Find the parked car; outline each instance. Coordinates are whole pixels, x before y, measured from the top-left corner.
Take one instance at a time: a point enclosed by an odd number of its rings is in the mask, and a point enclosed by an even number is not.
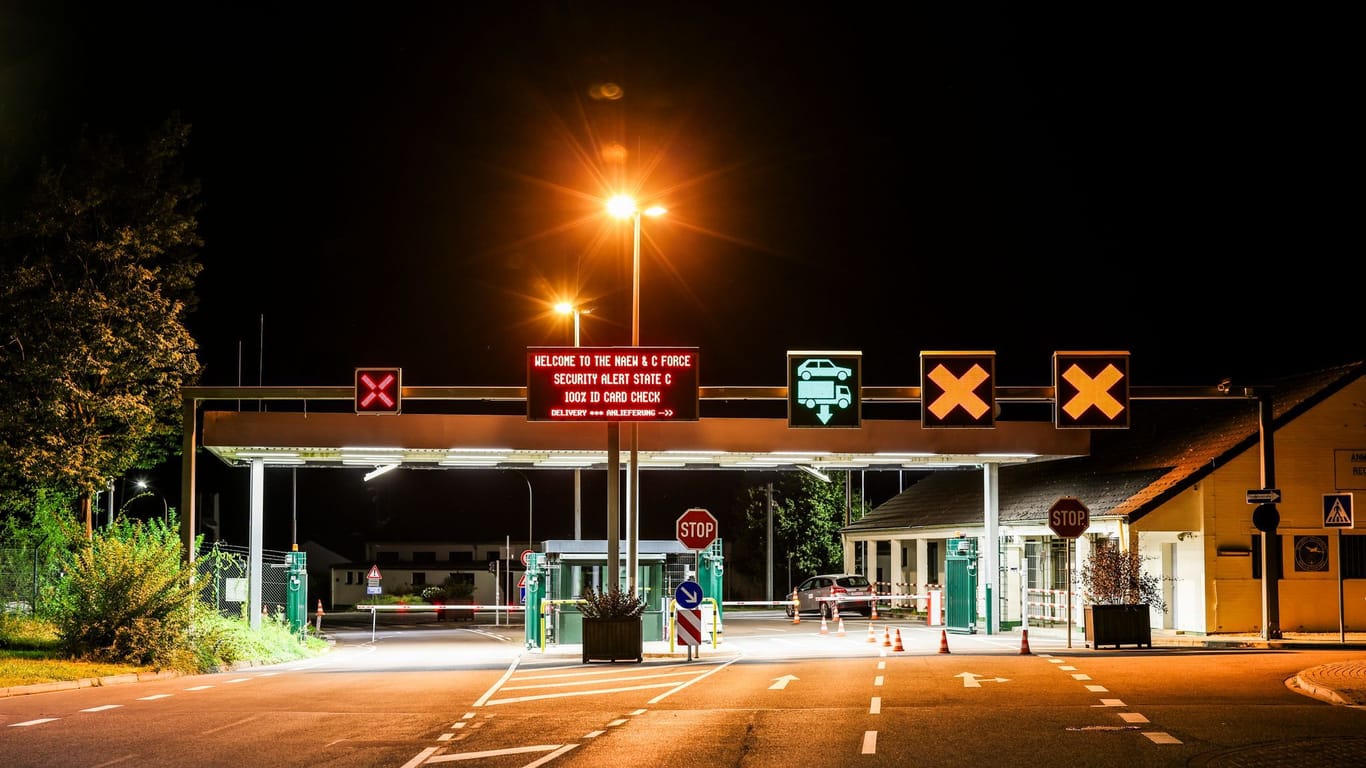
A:
[[[865,576],[858,574],[822,574],[809,577],[796,587],[798,610],[803,613],[818,612],[825,618],[833,618],[832,603],[838,603],[840,613],[857,613],[866,617],[871,615],[872,607],[871,597],[875,595],[872,585]],[[793,607],[790,601],[785,610],[790,619],[793,615]],[[833,602],[821,598],[834,598]]]

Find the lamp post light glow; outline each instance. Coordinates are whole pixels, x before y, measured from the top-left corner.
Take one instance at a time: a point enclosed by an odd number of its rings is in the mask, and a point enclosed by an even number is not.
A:
[[[608,200],[607,211],[614,217],[623,219],[629,216],[633,223],[632,302],[632,347],[639,347],[640,300],[641,214],[653,217],[662,216],[667,210],[660,206],[652,206],[642,211],[631,196],[619,195]],[[629,466],[627,482],[627,592],[634,594],[636,585],[637,554],[639,521],[639,460],[638,423],[632,422],[628,424],[629,436]],[[609,562],[617,562],[616,532],[608,530]]]

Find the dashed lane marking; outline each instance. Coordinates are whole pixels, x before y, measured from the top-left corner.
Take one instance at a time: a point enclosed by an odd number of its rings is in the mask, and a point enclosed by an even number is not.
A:
[[[877,731],[866,731],[864,735],[862,743],[861,754],[876,754]]]

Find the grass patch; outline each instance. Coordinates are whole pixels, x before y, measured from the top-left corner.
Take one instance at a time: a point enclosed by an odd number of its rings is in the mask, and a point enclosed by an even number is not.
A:
[[[69,681],[150,671],[145,668],[127,665],[88,662],[55,658],[43,651],[27,650],[0,650],[0,689],[16,686],[65,681]]]

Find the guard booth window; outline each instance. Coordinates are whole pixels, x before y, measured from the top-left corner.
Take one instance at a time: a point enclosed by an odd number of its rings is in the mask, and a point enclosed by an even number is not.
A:
[[[926,584],[941,584],[939,566],[941,561],[940,556],[940,546],[938,541],[929,541],[926,548],[927,554],[927,561],[925,564]]]

